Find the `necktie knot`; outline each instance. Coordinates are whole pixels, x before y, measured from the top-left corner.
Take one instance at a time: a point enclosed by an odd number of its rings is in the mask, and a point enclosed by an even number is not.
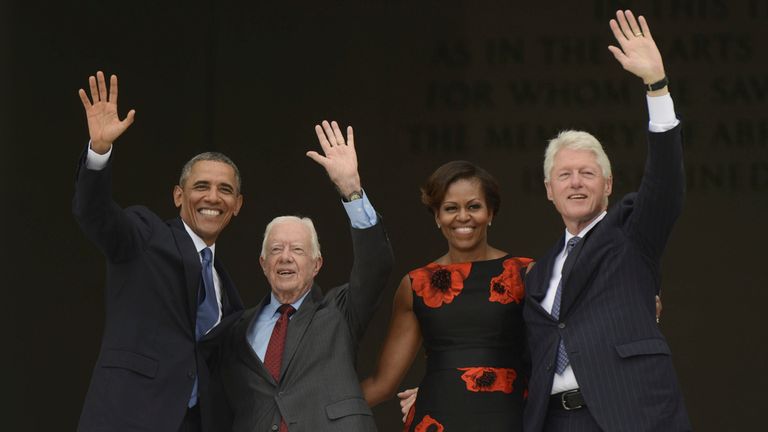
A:
[[[296,311],[296,310],[292,305],[288,304],[283,304],[278,308],[278,312],[282,315],[286,315],[284,316],[291,317]]]
[[[202,260],[203,265],[206,266],[210,264],[212,260],[212,252],[209,247],[208,249],[207,247],[200,251],[200,253]]]
[[[566,254],[569,254],[576,245],[581,239],[581,237],[575,236],[568,240],[566,247]]]

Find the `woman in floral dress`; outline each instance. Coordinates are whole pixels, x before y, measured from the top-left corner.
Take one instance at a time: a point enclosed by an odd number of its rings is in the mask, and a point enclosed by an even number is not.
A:
[[[484,170],[466,161],[452,161],[438,168],[422,187],[422,201],[433,214],[437,225],[447,242],[448,252],[432,262],[405,275],[396,292],[390,326],[376,372],[361,383],[367,400],[371,406],[392,397],[423,343],[427,354],[426,373],[419,387],[418,396],[406,419],[404,431],[457,431],[512,432],[522,430],[522,411],[526,395],[525,334],[522,316],[524,294],[523,277],[532,259],[512,256],[487,244],[487,230],[499,210],[500,198],[497,181]]]

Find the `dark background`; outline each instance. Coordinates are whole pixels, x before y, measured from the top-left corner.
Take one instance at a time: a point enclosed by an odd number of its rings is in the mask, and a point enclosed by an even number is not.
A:
[[[561,235],[562,223],[544,194],[540,166],[546,139],[565,127],[588,129],[602,140],[615,167],[614,200],[637,186],[645,155],[644,138],[647,116],[640,80],[623,71],[606,48],[613,38],[606,24],[618,5],[645,14],[664,56],[676,108],[686,127],[687,201],[664,257],[662,327],[669,340],[694,427],[698,431],[755,430],[765,399],[767,354],[763,305],[768,301],[765,260],[768,201],[768,0],[710,0],[529,2],[383,1],[280,3],[217,1],[63,1],[1,0],[0,5],[0,133],[5,226],[10,235],[2,247],[4,312],[2,423],[4,430],[74,430],[99,345],[103,321],[104,259],[79,231],[70,212],[75,162],[89,138],[77,91],[96,70],[120,74],[120,114],[136,108],[136,122],[115,146],[115,198],[122,205],[141,203],[170,218],[176,214],[170,195],[181,165],[192,155],[210,148],[228,153],[244,174],[245,207],[216,244],[248,306],[256,303],[268,290],[257,261],[263,227],[275,215],[298,212],[315,218],[326,260],[318,281],[327,288],[344,281],[352,263],[346,217],[323,170],[303,155],[317,146],[312,125],[327,118],[354,125],[364,186],[378,211],[384,213],[397,260],[383,305],[372,322],[360,354],[361,375],[371,372],[386,328],[392,295],[399,277],[445,252],[444,242],[418,199],[418,186],[437,165],[452,159],[474,160],[494,174],[503,186],[503,207],[490,232],[491,244],[517,255],[539,256]],[[400,416],[394,401],[374,409],[381,430],[398,430]],[[417,385],[423,367],[419,359],[402,387]]]

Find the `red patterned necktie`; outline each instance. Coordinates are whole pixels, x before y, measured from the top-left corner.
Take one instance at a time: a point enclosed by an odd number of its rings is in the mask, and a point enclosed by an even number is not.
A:
[[[276,382],[279,382],[280,374],[289,318],[295,311],[295,308],[289,304],[283,304],[278,309],[280,316],[276,322],[268,344],[264,360],[264,364],[268,372],[272,375]],[[288,432],[287,424],[281,419],[280,432]]]

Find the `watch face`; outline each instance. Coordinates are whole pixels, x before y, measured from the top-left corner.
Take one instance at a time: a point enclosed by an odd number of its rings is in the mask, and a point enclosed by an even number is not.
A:
[[[348,201],[352,201],[357,200],[362,198],[362,195],[360,191],[355,191],[351,193],[347,198]]]

